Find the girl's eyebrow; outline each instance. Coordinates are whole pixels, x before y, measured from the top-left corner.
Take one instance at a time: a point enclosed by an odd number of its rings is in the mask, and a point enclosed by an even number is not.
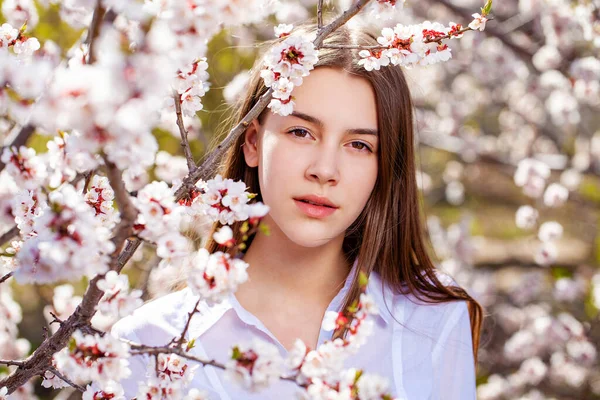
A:
[[[295,117],[299,118],[313,124],[317,126],[321,129],[323,129],[324,125],[322,121],[315,117],[298,111],[293,111],[291,115]],[[371,135],[378,136],[378,132],[376,129],[360,128],[352,128],[345,131],[352,134]]]

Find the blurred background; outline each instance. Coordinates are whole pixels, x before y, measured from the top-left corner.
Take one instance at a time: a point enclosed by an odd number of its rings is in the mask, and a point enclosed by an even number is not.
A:
[[[600,400],[600,370],[597,352],[600,341],[600,225],[600,0],[503,0],[493,4],[492,17],[484,32],[471,32],[449,43],[454,57],[447,63],[405,70],[415,98],[420,186],[432,251],[441,269],[449,273],[483,305],[486,312],[478,373],[478,399],[539,399]],[[226,119],[245,84],[261,42],[272,37],[272,27],[278,23],[297,23],[316,16],[316,0],[274,2],[274,12],[265,23],[224,30],[209,41],[207,57],[210,89],[202,99],[203,108],[188,125],[192,150],[197,160],[227,132]],[[50,311],[68,316],[87,285],[85,281],[55,291],[54,285],[18,285],[11,281],[12,296],[23,314],[17,327],[22,346],[34,349],[42,342]],[[483,3],[469,0],[408,0],[403,9],[388,15],[368,9],[350,22],[371,25],[375,33],[386,26],[436,21],[446,25],[451,21],[467,25]],[[53,41],[65,57],[85,32],[81,27],[72,26],[62,3],[0,0],[1,13],[20,4],[30,4],[28,32],[43,44]],[[177,129],[173,124],[153,131],[161,149],[155,165],[141,180],[161,179],[171,183],[187,173]],[[172,272],[153,269],[160,263],[151,249],[141,248],[124,270],[148,300],[169,290],[164,283]],[[41,387],[37,382],[23,398],[78,398],[71,390],[53,391]],[[326,2],[326,20],[349,6],[350,0]],[[26,144],[44,153],[48,136],[36,134]],[[0,358],[10,358],[2,348],[16,333],[0,331]],[[10,119],[1,119],[0,135],[12,128]],[[202,236],[206,225],[191,226],[194,235]],[[0,13],[0,24],[7,20]]]

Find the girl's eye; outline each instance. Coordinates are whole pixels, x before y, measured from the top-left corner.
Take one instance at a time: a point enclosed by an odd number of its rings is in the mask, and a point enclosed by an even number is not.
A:
[[[372,151],[368,145],[363,142],[355,141],[353,142],[351,142],[351,146],[355,149],[359,150],[360,151],[365,151],[372,152]]]
[[[291,133],[294,137],[304,138],[311,134],[308,131],[308,130],[301,128],[294,128],[288,131],[288,133]]]

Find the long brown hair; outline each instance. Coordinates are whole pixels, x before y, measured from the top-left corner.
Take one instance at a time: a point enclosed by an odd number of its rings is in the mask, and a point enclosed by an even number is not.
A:
[[[349,262],[357,258],[361,270],[368,274],[374,270],[380,275],[382,282],[398,293],[412,294],[419,300],[429,303],[437,303],[467,300],[470,317],[474,358],[476,362],[482,321],[482,307],[462,288],[455,286],[446,286],[438,279],[434,264],[428,255],[422,222],[416,178],[413,114],[413,106],[409,88],[400,67],[383,67],[378,71],[367,72],[359,63],[358,50],[324,48],[319,50],[319,60],[315,67],[337,68],[363,78],[371,84],[375,94],[380,144],[377,181],[363,212],[347,230],[343,244],[343,250]],[[250,192],[257,194],[257,200],[262,201],[257,169],[246,166],[243,152],[244,134],[233,144],[223,158],[219,171],[223,177],[244,181]],[[240,99],[237,111],[230,122],[237,125],[267,90],[259,74],[262,64],[258,58],[251,75],[246,94]],[[361,28],[342,26],[328,36],[324,43],[331,45],[378,45],[375,37]],[[352,285],[343,302],[343,310],[359,296],[358,267],[353,277]],[[314,34],[317,30],[315,25],[305,25],[296,28],[292,34]],[[223,249],[212,239],[212,233],[219,227],[216,223],[205,246],[211,252]],[[238,241],[241,237],[238,223],[232,227]],[[269,110],[265,110],[258,119],[260,123]]]

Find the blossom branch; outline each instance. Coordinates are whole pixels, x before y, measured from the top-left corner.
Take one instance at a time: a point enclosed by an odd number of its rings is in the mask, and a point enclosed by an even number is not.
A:
[[[183,148],[187,162],[188,170],[191,173],[195,171],[197,167],[194,161],[192,153],[190,147],[188,139],[188,133],[185,128],[183,121],[181,106],[181,95],[175,90],[173,94],[177,120],[177,125],[179,129],[181,137],[181,145]]]

